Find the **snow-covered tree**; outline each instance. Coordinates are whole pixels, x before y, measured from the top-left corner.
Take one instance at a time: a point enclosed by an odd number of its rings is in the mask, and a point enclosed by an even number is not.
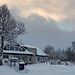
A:
[[[6,41],[11,42],[9,41],[13,42],[15,40],[13,39],[17,37],[17,36],[26,32],[24,23],[18,22],[14,19],[10,13],[9,8],[8,10],[7,5],[3,5],[1,6],[0,7],[0,33],[1,39],[0,37],[1,45],[1,57],[3,54],[4,42]]]
[[[49,46],[49,45],[45,47],[44,52],[49,55],[49,60],[52,59],[54,59],[55,55],[55,52],[54,54],[55,50],[53,46]]]

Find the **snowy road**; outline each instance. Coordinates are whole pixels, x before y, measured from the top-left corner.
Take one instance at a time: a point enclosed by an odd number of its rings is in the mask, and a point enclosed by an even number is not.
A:
[[[31,69],[30,70],[30,72],[26,75],[32,75],[30,74],[35,75],[75,75],[75,66],[71,66],[57,65],[52,65],[46,64],[43,64],[39,65],[35,65],[27,68]]]

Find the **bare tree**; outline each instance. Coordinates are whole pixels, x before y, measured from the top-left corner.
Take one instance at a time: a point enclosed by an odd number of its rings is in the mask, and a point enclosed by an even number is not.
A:
[[[1,43],[1,57],[3,57],[3,51],[4,45],[4,41],[12,41],[13,43],[14,39],[14,38],[18,37],[17,36],[26,32],[24,23],[18,22],[12,17],[7,7],[7,5],[2,5],[0,8],[0,33],[1,39],[0,37]],[[1,60],[2,60],[2,59],[1,58]]]
[[[54,53],[55,51],[53,46],[49,46],[49,45],[45,47],[44,52],[49,55],[49,60],[52,59],[54,59],[55,54]]]

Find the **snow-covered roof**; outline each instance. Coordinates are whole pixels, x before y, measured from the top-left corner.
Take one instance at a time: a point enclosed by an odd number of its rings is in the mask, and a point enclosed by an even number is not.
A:
[[[40,48],[34,46],[26,45],[20,45],[23,46],[30,48],[36,48],[37,52],[36,55],[41,56],[49,56],[43,52]]]
[[[40,48],[37,48],[37,55],[42,56],[49,56],[43,52]]]
[[[20,45],[23,46],[30,48],[37,48],[35,46],[25,45]]]
[[[3,53],[15,54],[22,54],[29,55],[33,55],[33,53],[26,50],[22,52],[23,51],[17,51],[7,50],[3,50]]]

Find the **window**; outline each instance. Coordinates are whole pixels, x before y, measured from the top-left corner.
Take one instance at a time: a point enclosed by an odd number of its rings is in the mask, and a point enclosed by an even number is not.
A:
[[[8,55],[3,55],[3,58],[8,58]]]
[[[23,51],[21,47],[18,48],[19,51]]]
[[[41,63],[39,62],[41,62],[41,57],[39,55],[37,58],[37,62]]]
[[[40,57],[37,57],[37,61],[40,61]]]
[[[31,61],[31,56],[29,56],[29,61]]]
[[[15,51],[18,51],[18,46],[15,46]]]
[[[9,50],[14,50],[14,46],[10,46]]]
[[[29,48],[26,49],[31,52],[31,49]]]

